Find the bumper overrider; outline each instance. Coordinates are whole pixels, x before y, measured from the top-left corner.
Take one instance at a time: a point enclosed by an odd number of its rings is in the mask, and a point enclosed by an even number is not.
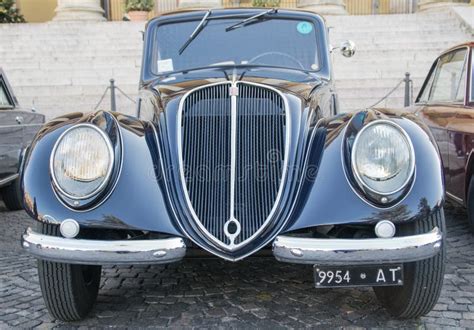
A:
[[[338,265],[375,264],[409,262],[426,259],[434,256],[440,251],[442,243],[442,232],[436,227],[430,232],[417,235],[388,238],[358,239],[320,239],[285,236],[278,236],[273,242],[273,253],[276,259],[283,262],[307,264]],[[64,263],[98,265],[117,264],[155,264],[176,262],[182,259],[186,253],[186,246],[184,240],[178,237],[162,239],[144,240],[96,240],[74,239],[51,236],[38,233],[29,228],[22,237],[22,247],[32,255],[40,259]]]

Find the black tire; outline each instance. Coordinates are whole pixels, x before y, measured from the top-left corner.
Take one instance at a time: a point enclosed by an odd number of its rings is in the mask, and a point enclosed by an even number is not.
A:
[[[472,176],[469,183],[467,198],[466,205],[467,207],[468,219],[470,227],[472,233],[474,233],[474,176]]]
[[[101,275],[101,266],[76,265],[38,260],[38,272],[40,285],[44,301],[49,312],[55,319],[67,322],[81,320],[90,312],[97,298]],[[59,236],[58,226],[47,224],[40,224],[41,233],[55,236]]]
[[[2,189],[2,194],[5,205],[9,210],[14,211],[23,209],[23,203],[21,191],[20,186],[20,180],[18,177],[17,179],[13,181],[10,185],[7,186]]]
[[[444,213],[444,209],[440,210],[430,215],[425,219],[421,219],[405,225],[401,229],[403,235],[410,235],[425,233],[430,231],[435,227],[441,228],[443,235],[443,241],[440,253],[429,259],[404,264],[404,285],[392,287],[374,287],[375,293],[379,301],[390,314],[398,318],[406,319],[417,318],[430,312],[437,302],[441,292],[444,277],[446,248],[445,239],[446,231]]]

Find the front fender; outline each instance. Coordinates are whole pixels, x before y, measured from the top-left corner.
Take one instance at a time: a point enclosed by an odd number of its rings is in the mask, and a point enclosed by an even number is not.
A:
[[[302,187],[289,224],[286,228],[286,232],[322,225],[328,225],[365,223],[370,224],[386,219],[398,223],[413,221],[441,207],[444,201],[444,185],[441,162],[437,148],[427,128],[416,119],[374,110],[368,110],[353,114],[347,114],[336,118],[324,124],[328,130],[324,151],[319,167],[317,176],[310,182],[306,181]],[[415,174],[408,192],[394,205],[387,207],[375,204],[365,197],[349,180],[343,157],[344,150],[343,146],[349,124],[361,127],[376,119],[391,120],[403,128],[409,136],[413,144],[415,155]]]
[[[167,187],[160,164],[160,151],[156,142],[155,129],[151,123],[115,113],[101,112],[92,114],[74,114],[54,120],[43,127],[35,138],[25,158],[25,165],[22,173],[25,207],[29,215],[39,221],[54,223],[59,223],[63,220],[72,218],[84,226],[100,228],[148,230],[178,236],[185,236],[177,226],[173,206],[169,203]],[[397,223],[412,221],[433,210],[442,206],[444,199],[444,188],[441,163],[437,149],[428,132],[420,123],[401,116],[395,116],[369,111],[351,115],[340,116],[323,124],[327,130],[323,156],[316,157],[318,172],[314,179],[304,181],[291,208],[289,220],[283,232],[287,232],[315,226],[354,223],[372,223],[384,219],[389,219]],[[108,120],[114,120],[118,125],[122,139],[123,157],[120,174],[114,185],[112,193],[89,209],[77,211],[60,202],[52,186],[49,170],[49,159],[54,145],[61,133],[73,125],[84,122],[100,125]],[[385,119],[392,120],[405,129],[412,141],[415,150],[416,164],[416,173],[411,188],[403,199],[395,205],[385,208],[370,202],[353,187],[347,178],[342,157],[342,148],[348,125],[358,120],[362,126],[374,119]]]
[[[151,123],[121,114],[102,112],[87,114],[78,113],[53,120],[44,126],[36,136],[26,157],[22,177],[25,206],[27,213],[36,220],[51,223],[59,223],[65,219],[73,219],[83,226],[101,228],[154,231],[177,236],[183,236],[181,232],[177,229],[171,218],[172,209],[165,197],[164,191],[166,187],[163,177],[159,175],[159,163],[157,146],[154,130]],[[58,198],[52,186],[49,165],[50,156],[54,145],[61,133],[73,125],[81,123],[91,123],[100,127],[110,120],[117,122],[122,142],[122,154],[120,174],[113,183],[109,184],[110,193],[89,208],[79,211],[68,206]]]

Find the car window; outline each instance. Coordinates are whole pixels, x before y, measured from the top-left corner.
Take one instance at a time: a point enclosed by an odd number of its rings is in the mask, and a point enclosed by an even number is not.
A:
[[[7,95],[6,88],[4,84],[3,84],[0,79],[0,108],[8,108],[12,107],[12,104],[9,99]]]
[[[430,95],[430,102],[452,102],[457,101],[459,89],[462,88],[462,77],[465,67],[467,49],[462,49],[447,54],[441,57],[439,61]]]

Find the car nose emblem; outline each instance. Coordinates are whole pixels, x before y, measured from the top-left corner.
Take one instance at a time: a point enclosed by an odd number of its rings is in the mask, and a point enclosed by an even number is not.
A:
[[[239,94],[239,90],[237,86],[233,85],[234,86],[229,87],[229,95],[232,96],[238,96]]]

